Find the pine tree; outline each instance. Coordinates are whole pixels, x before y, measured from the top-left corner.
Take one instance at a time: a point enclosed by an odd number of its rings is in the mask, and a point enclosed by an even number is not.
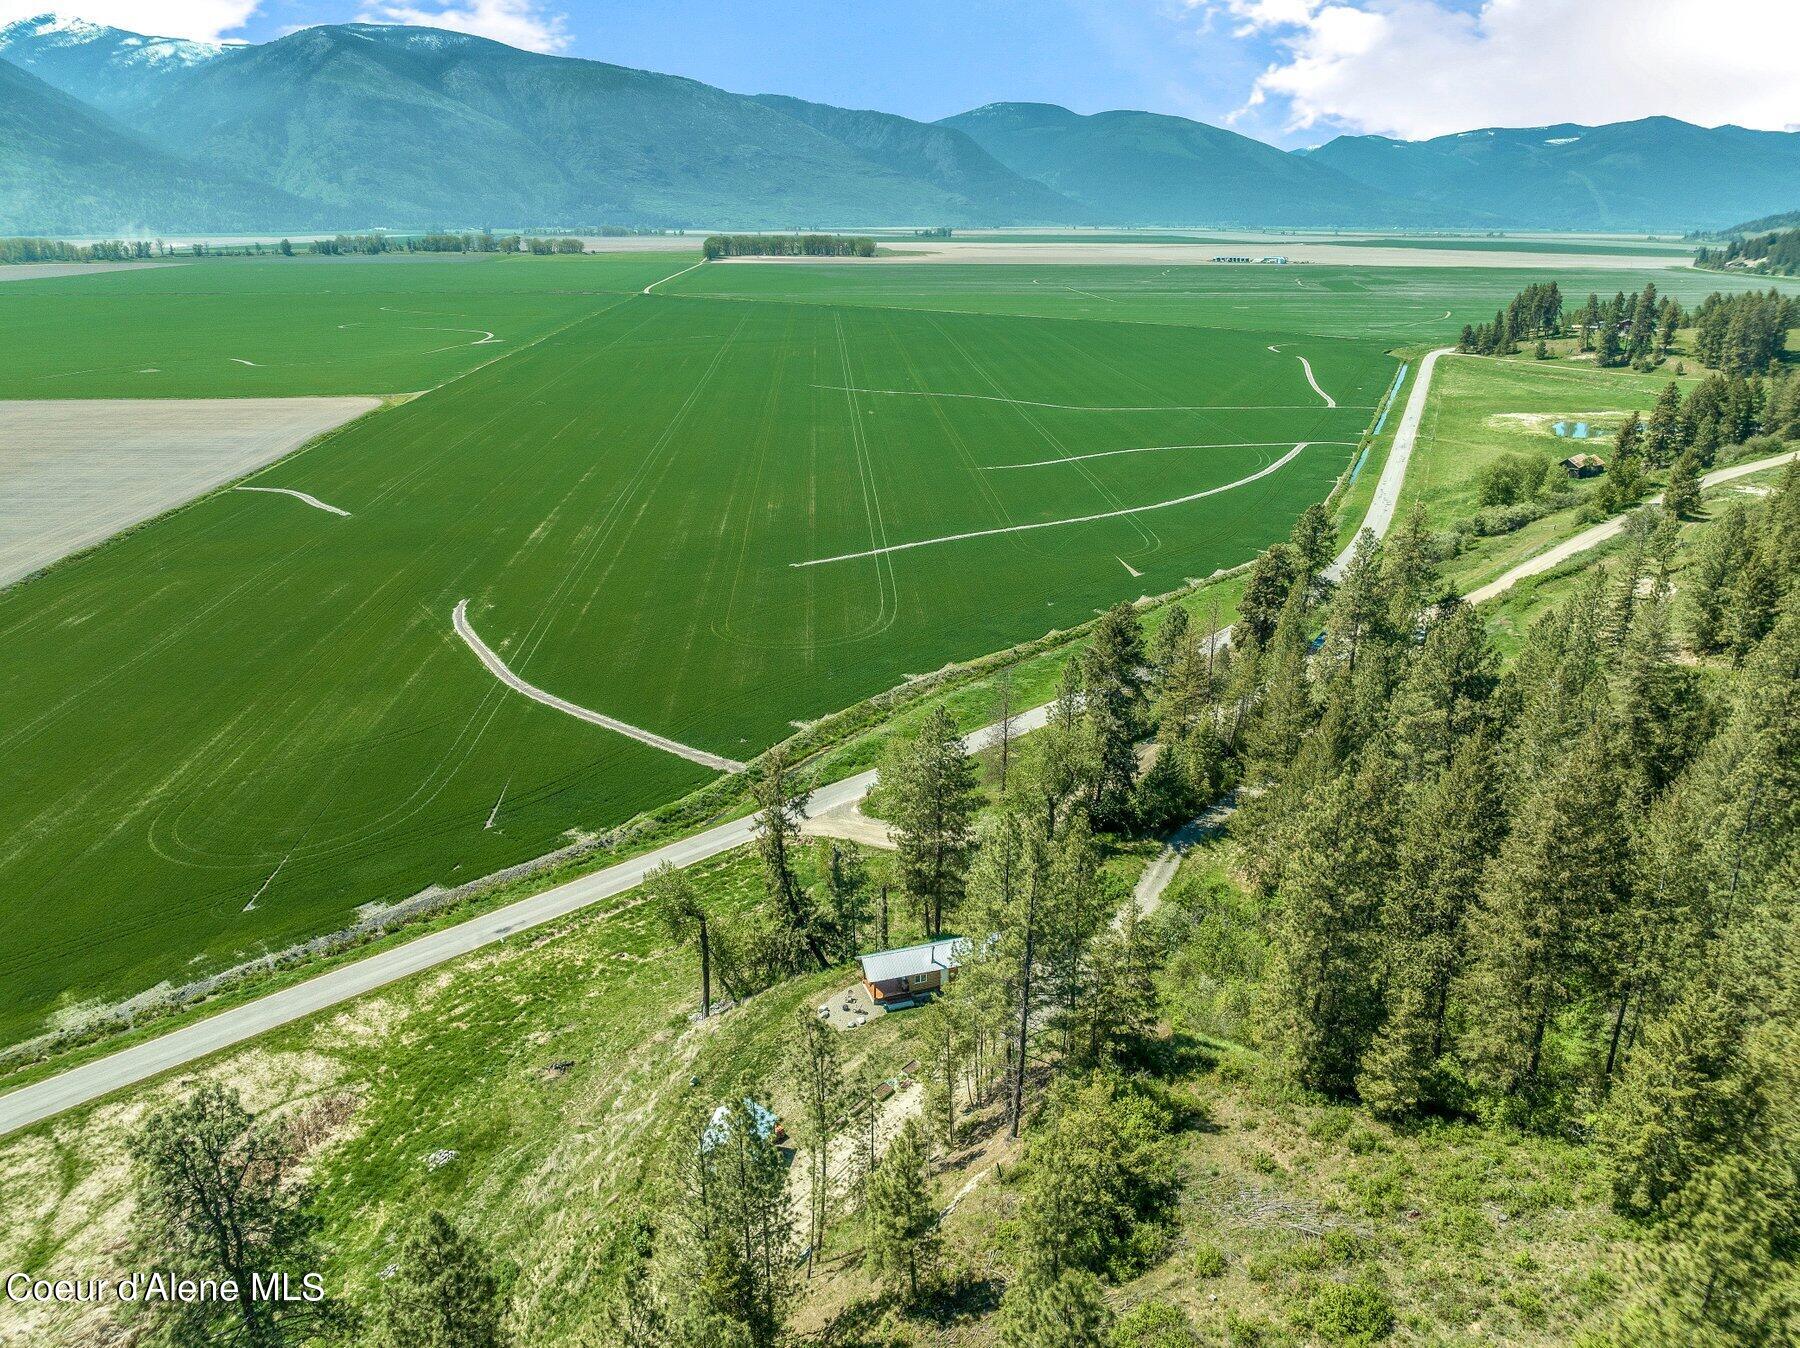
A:
[[[1595,349],[1597,353],[1597,364],[1603,368],[1612,368],[1625,364],[1625,355],[1616,326],[1611,321],[1604,321],[1600,329]]]
[[[1191,644],[1189,615],[1186,608],[1178,603],[1169,606],[1161,625],[1157,630],[1150,651],[1149,662],[1153,680],[1159,691],[1164,687],[1187,646]]]
[[[262,1125],[242,1104],[237,1093],[210,1081],[181,1099],[152,1111],[132,1137],[140,1243],[158,1269],[178,1277],[232,1281],[249,1290],[254,1275],[289,1274],[297,1291],[304,1276],[322,1267],[313,1242],[312,1187],[293,1175],[296,1158],[283,1130]],[[245,1295],[234,1301],[203,1299],[160,1303],[157,1309],[175,1343],[233,1341],[254,1348],[270,1348],[332,1329],[343,1321],[342,1307],[334,1302],[282,1301]]]
[[[1656,1214],[1695,1174],[1746,1140],[1744,1128],[1756,1109],[1755,1084],[1743,1076],[1744,1011],[1735,990],[1719,982],[1717,967],[1704,967],[1669,1013],[1651,1024],[1601,1118],[1599,1134],[1611,1173],[1615,1208],[1639,1216]]]
[[[1729,619],[1732,589],[1753,545],[1749,508],[1739,503],[1724,514],[1708,530],[1686,575],[1687,606],[1691,639],[1697,651],[1713,654],[1726,648],[1731,638]]]
[[[1296,578],[1304,580],[1309,588],[1311,602],[1321,601],[1330,587],[1323,574],[1332,562],[1336,551],[1336,531],[1330,513],[1322,503],[1314,503],[1301,514],[1290,533],[1289,546],[1296,563]]]
[[[1774,626],[1781,601],[1782,580],[1770,550],[1759,544],[1750,550],[1733,583],[1729,611],[1729,649],[1735,660],[1742,663]]]
[[[1482,616],[1470,606],[1457,602],[1430,628],[1392,704],[1392,748],[1410,782],[1428,781],[1448,764],[1457,747],[1489,726],[1492,714],[1488,704],[1499,682],[1499,659]]]
[[[505,1307],[499,1284],[482,1247],[434,1208],[404,1239],[394,1261],[394,1274],[382,1285],[375,1338],[382,1348],[502,1348],[513,1340],[502,1329]]]
[[[1093,639],[1083,659],[1084,712],[1093,734],[1098,768],[1088,806],[1096,822],[1114,828],[1129,822],[1131,795],[1136,773],[1136,745],[1143,732],[1146,707],[1142,634],[1134,608],[1123,602],[1106,611],[1096,626]]]
[[[809,1186],[809,1215],[808,1250],[821,1247],[828,1222],[831,1193],[829,1158],[844,1099],[837,1030],[804,1006],[799,1012],[787,1053],[786,1074],[789,1087],[798,1103],[799,1136],[807,1154]]]
[[[1479,894],[1485,866],[1499,846],[1504,821],[1492,744],[1477,730],[1458,740],[1444,771],[1419,794],[1402,831],[1393,876],[1387,884],[1381,912],[1385,1018],[1356,1078],[1358,1094],[1375,1112],[1392,1117],[1411,1115],[1436,1096],[1431,1076],[1448,1047],[1451,991],[1465,970],[1466,926]]]
[[[1701,475],[1698,457],[1693,450],[1681,452],[1673,463],[1664,495],[1664,507],[1677,518],[1688,519],[1698,514],[1701,506]]]
[[[1042,965],[1041,992],[1048,1009],[1047,1026],[1060,1036],[1065,1058],[1074,1051],[1081,1019],[1094,981],[1093,960],[1095,940],[1113,909],[1113,898],[1101,879],[1102,852],[1085,815],[1077,813],[1054,840],[1047,857],[1048,868],[1039,922],[1041,933],[1037,948]]]
[[[1298,566],[1292,548],[1286,544],[1275,544],[1259,555],[1252,566],[1244,594],[1239,603],[1239,621],[1233,636],[1248,635],[1264,646],[1270,641],[1298,576]]]
[[[710,1016],[712,1000],[712,943],[708,911],[688,876],[667,862],[650,871],[644,882],[644,898],[670,938],[677,941],[694,940],[700,960],[701,978],[700,1011],[702,1019]]]
[[[1732,1153],[1693,1177],[1662,1240],[1640,1260],[1639,1291],[1614,1338],[1621,1348],[1777,1348],[1793,1342],[1793,1332],[1800,1327],[1800,1289],[1791,1267],[1796,1234],[1794,1214],[1800,1203],[1793,1160],[1752,1149]]]
[[[889,805],[897,852],[897,869],[908,894],[919,904],[927,932],[935,936],[943,931],[948,911],[961,899],[973,841],[972,823],[979,799],[975,767],[947,711],[941,706],[934,709],[917,735],[897,742],[884,763],[881,779]]]
[[[1272,905],[1277,915],[1270,957],[1259,996],[1259,1033],[1275,1052],[1288,1075],[1307,1088],[1344,1096],[1352,1089],[1365,1050],[1379,1020],[1377,945],[1380,889],[1392,870],[1398,811],[1397,782],[1380,756],[1373,756],[1358,772],[1341,772],[1313,788],[1295,825]]]
[[[792,857],[799,835],[799,810],[805,796],[795,799],[789,788],[785,756],[779,748],[771,753],[763,772],[753,788],[759,811],[756,841],[766,889],[794,939],[804,946],[820,969],[829,967],[817,930],[812,901],[794,871]]]
[[[1298,755],[1303,737],[1314,721],[1315,715],[1307,661],[1312,614],[1304,586],[1296,585],[1289,595],[1279,623],[1260,662],[1264,682],[1244,748],[1256,779],[1266,782],[1279,779]]]
[[[845,951],[853,953],[860,949],[871,914],[868,890],[869,883],[867,863],[861,848],[853,843],[838,839],[822,838],[817,841],[815,853],[824,883],[826,906],[825,921]]]
[[[1428,514],[1422,502],[1415,501],[1382,546],[1382,578],[1389,597],[1388,627],[1400,638],[1415,630],[1421,612],[1441,597],[1443,588],[1436,562]]]
[[[1022,770],[1016,782],[1016,797],[1031,803],[1047,837],[1054,837],[1063,813],[1075,801],[1089,799],[1099,769],[1090,726],[1083,712],[1085,698],[1080,662],[1071,660],[1064,668],[1056,699],[1052,703],[1045,727],[1030,738]]]
[[[1512,830],[1490,867],[1471,926],[1474,966],[1469,982],[1470,1028],[1465,1047],[1475,1081],[1498,1095],[1530,1092],[1544,1083],[1544,1046],[1553,1021],[1563,1010],[1599,985],[1596,969],[1608,958],[1611,926],[1624,878],[1624,832],[1618,816],[1618,774],[1612,758],[1610,725],[1592,697],[1582,712],[1588,727],[1517,803]]]
[[[1106,1348],[1112,1317],[1097,1281],[1089,1274],[1073,1269],[1055,1277],[1029,1275],[1009,1285],[999,1313],[999,1341],[1003,1348]]]
[[[1645,436],[1645,455],[1650,464],[1659,468],[1668,467],[1684,447],[1680,438],[1681,415],[1681,396],[1678,384],[1672,379],[1660,394],[1648,420]]]
[[[1359,533],[1328,612],[1321,660],[1354,676],[1359,658],[1366,647],[1379,649],[1393,637],[1388,628],[1388,593],[1384,583],[1380,545],[1371,532]]]
[[[699,1348],[771,1348],[780,1340],[792,1300],[796,1249],[785,1161],[757,1107],[743,1099],[724,1107],[715,1119],[699,1116],[677,1137],[672,1164],[678,1197],[671,1206],[673,1277],[672,1339]]]
[[[864,1213],[866,1237],[864,1266],[884,1283],[890,1294],[907,1306],[917,1305],[933,1284],[940,1244],[938,1216],[932,1198],[927,1168],[928,1153],[923,1130],[916,1117],[907,1119],[870,1175]]]

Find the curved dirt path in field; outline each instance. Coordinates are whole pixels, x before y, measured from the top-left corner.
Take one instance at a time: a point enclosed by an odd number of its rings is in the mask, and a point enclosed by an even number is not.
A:
[[[247,485],[239,485],[233,490],[285,495],[297,499],[314,508],[340,517],[349,518],[350,512],[329,504],[306,492],[294,489]]]
[[[1079,516],[971,531],[908,542],[828,557],[789,563],[790,567],[801,568],[885,555],[935,545],[1125,517],[1185,504],[1248,485],[1280,469],[1300,454],[1312,441],[1295,443],[1291,450],[1255,473],[1226,484],[1162,501]]]
[[[1222,404],[1180,405],[1170,404],[1133,406],[1119,405],[1069,404],[1015,398],[1007,396],[925,390],[908,390],[815,383],[811,387],[821,390],[870,395],[997,402],[1005,405],[1052,410],[1104,413],[1190,412],[1224,410],[1306,410],[1314,408],[1312,404],[1282,404],[1226,405]],[[1321,391],[1317,390],[1333,408],[1339,406]]]
[[[273,1030],[344,1003],[405,978],[630,892],[658,865],[686,868],[752,842],[757,831],[755,817],[731,820],[515,902],[335,968],[0,1096],[0,1137],[192,1063]],[[1437,351],[1424,361],[1363,527],[1379,536],[1387,531],[1420,422]],[[861,799],[875,786],[877,772],[869,770],[819,788],[802,803],[802,815],[813,816]],[[1049,704],[1010,717],[1011,735],[1030,734],[1049,722]],[[999,743],[1002,727],[990,724],[963,737],[965,752],[978,753]]]
[[[1302,365],[1307,379],[1312,388],[1325,402],[1328,407],[1335,408],[1339,405],[1319,384],[1308,359],[1303,356],[1296,357]]]
[[[1182,444],[1127,448],[1093,452],[1035,461],[981,466],[980,471],[988,472],[1049,467],[1111,457],[1173,451],[1226,448],[1270,448],[1293,443],[1285,440],[1272,442],[1229,442]],[[1358,442],[1329,440],[1310,440],[1308,444],[1353,445]]]
[[[575,704],[535,686],[519,676],[475,633],[466,616],[468,600],[458,600],[452,615],[454,629],[487,669],[504,684],[534,701],[576,718],[616,732],[649,746],[720,771],[736,773],[746,770],[744,763],[704,751],[596,711]]]

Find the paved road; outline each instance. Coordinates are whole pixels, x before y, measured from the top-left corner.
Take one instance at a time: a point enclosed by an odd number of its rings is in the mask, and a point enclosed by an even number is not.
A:
[[[1594,526],[1553,546],[1517,565],[1489,584],[1479,587],[1465,596],[1466,603],[1477,605],[1495,597],[1527,578],[1546,572],[1568,559],[1590,549],[1622,532],[1626,523],[1626,516],[1618,516]],[[1789,452],[1721,469],[1703,476],[1702,486],[1711,487],[1789,463],[1800,457],[1800,452]],[[1660,503],[1663,499],[1660,493],[1651,498],[1651,503]]]
[[[1417,376],[1396,431],[1394,443],[1377,482],[1362,529],[1382,538],[1388,532],[1397,510],[1401,490],[1421,424],[1435,367],[1440,357],[1454,353],[1454,348],[1433,349],[1421,361]],[[1325,573],[1330,580],[1340,579],[1358,541],[1353,538]]]
[[[179,1067],[525,931],[558,920],[576,911],[628,893],[657,865],[689,866],[745,844],[754,837],[754,819],[746,818],[718,825],[645,854],[447,928],[422,936],[0,1096],[0,1137]],[[1363,527],[1381,536],[1389,527],[1420,423],[1431,373],[1440,349],[1424,360]],[[876,774],[871,770],[818,789],[808,798],[806,814],[817,815],[862,798],[874,784]],[[1029,710],[1011,718],[1014,735],[1030,733],[1047,723],[1049,706]],[[1000,728],[990,725],[965,736],[964,745],[973,753],[997,743]],[[1340,571],[1349,554],[1348,548],[1333,566]]]

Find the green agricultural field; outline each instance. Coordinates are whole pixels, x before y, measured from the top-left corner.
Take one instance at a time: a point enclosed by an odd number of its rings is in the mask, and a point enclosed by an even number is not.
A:
[[[932,312],[929,307],[760,303],[640,293],[670,262],[581,259],[452,264],[466,276],[612,277],[612,292],[581,297],[589,315],[425,395],[365,418],[260,475],[256,484],[305,492],[349,514],[326,514],[290,497],[223,491],[0,596],[7,678],[0,680],[0,883],[10,918],[0,939],[0,1040],[28,1035],[56,1011],[174,981],[342,924],[356,908],[471,879],[627,818],[707,780],[711,770],[526,699],[491,676],[451,629],[451,610],[464,599],[475,631],[522,677],[558,696],[713,754],[745,760],[809,720],[918,673],[1088,618],[1097,608],[1244,561],[1329,491],[1394,374],[1381,342],[1251,330]],[[366,386],[392,386],[420,369],[397,356]],[[371,276],[362,305],[382,292],[381,263],[318,274]],[[434,302],[475,316],[486,297],[445,293]]]
[[[694,261],[679,252],[565,257],[426,256],[339,259],[329,258],[206,259],[172,266],[8,282],[0,291],[6,358],[0,365],[0,398],[226,397],[404,393],[425,389],[539,338]]]
[[[1769,288],[1770,282],[1647,262],[1643,270],[1577,270],[1413,266],[1373,267],[1316,264],[1284,266],[974,265],[967,263],[734,263],[697,269],[658,291],[741,299],[868,304],[908,308],[1200,326],[1376,339],[1388,345],[1435,345],[1455,338],[1463,324],[1487,321],[1530,281],[1554,280],[1578,302],[1591,293],[1634,292],[1653,281],[1660,292],[1691,304],[1716,291]],[[1278,252],[1276,245],[1264,242],[1260,251]],[[1800,279],[1781,283],[1800,290]]]

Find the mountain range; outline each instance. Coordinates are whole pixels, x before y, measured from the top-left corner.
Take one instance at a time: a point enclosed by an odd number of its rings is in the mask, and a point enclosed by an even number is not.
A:
[[[0,26],[0,233],[124,234],[190,231],[618,225],[705,228],[1070,225],[1627,229],[1714,228],[1800,203],[1800,134],[1701,128],[1663,117],[1606,126],[1484,130],[1419,142],[1344,136],[1312,151],[1291,152],[1194,120],[1127,110],[1085,116],[1051,104],[997,103],[933,123],[779,96],[737,94],[681,77],[523,51],[480,38],[428,28],[359,24],[311,27],[260,45],[197,44],[48,15]]]

